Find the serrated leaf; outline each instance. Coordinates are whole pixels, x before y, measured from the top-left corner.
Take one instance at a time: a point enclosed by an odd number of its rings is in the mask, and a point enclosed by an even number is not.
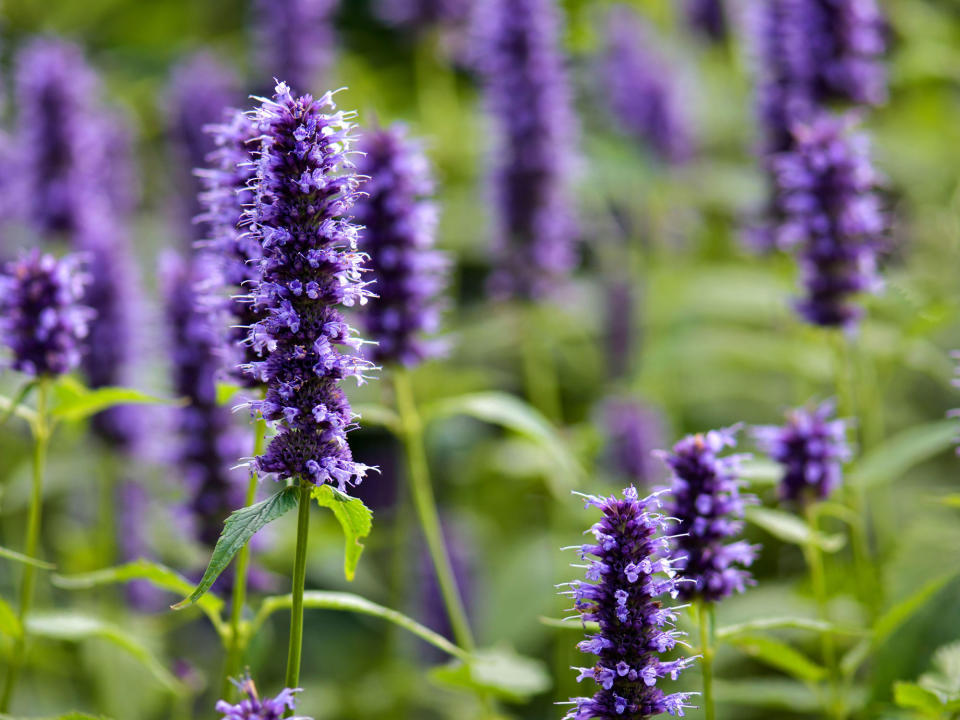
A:
[[[798,679],[810,682],[817,682],[827,675],[827,670],[784,642],[764,635],[738,635],[727,639],[727,642],[753,658],[767,665],[778,669]]]
[[[350,497],[329,485],[321,485],[312,489],[312,496],[320,506],[330,508],[342,528],[345,540],[345,551],[344,570],[346,579],[350,581],[354,580],[357,565],[364,547],[360,540],[368,536],[372,529],[373,512],[359,499]]]
[[[545,665],[541,661],[519,655],[507,646],[478,650],[465,660],[438,667],[430,671],[430,677],[435,681],[444,685],[488,693],[509,701],[521,702],[548,689],[552,685]]]
[[[945,704],[937,694],[917,684],[906,682],[896,682],[893,687],[895,704],[900,707],[924,712],[935,718],[940,718],[945,708]]]
[[[915,466],[954,446],[960,433],[960,424],[955,420],[945,420],[912,427],[888,439],[866,454],[855,466],[849,475],[848,482],[852,484],[867,487],[893,482]]]
[[[805,521],[797,516],[787,512],[768,508],[753,507],[747,509],[745,516],[748,521],[765,530],[781,541],[801,546],[805,546],[812,541],[822,550],[829,553],[835,552],[842,548],[845,542],[844,537],[838,534],[828,534],[813,531]]]
[[[281,490],[269,498],[253,505],[235,511],[227,518],[208,565],[200,582],[189,596],[171,607],[177,611],[195,602],[207,592],[235,555],[250,539],[260,529],[297,506],[298,488],[291,486]]]
[[[26,630],[30,636],[75,642],[91,638],[99,638],[110,642],[127,651],[135,658],[163,685],[172,692],[180,694],[186,689],[150,651],[141,641],[111,623],[92,616],[65,612],[53,612],[49,613],[33,613],[26,618]]]
[[[0,633],[4,634],[11,637],[19,637],[21,633],[21,624],[16,614],[7,602],[0,596]]]
[[[173,405],[180,404],[179,400],[155,397],[134,389],[118,387],[103,387],[94,390],[90,390],[59,400],[51,410],[51,415],[56,418],[68,421],[78,421],[115,406],[136,404],[157,405]]]
[[[56,568],[53,564],[33,558],[13,550],[0,546],[0,558],[2,558],[29,565],[42,569],[50,570]]]

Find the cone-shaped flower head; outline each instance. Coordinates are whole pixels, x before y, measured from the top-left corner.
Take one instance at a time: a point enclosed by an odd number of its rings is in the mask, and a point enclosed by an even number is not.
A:
[[[690,158],[692,151],[690,133],[677,90],[678,86],[676,72],[652,45],[653,34],[645,27],[636,12],[627,6],[615,6],[608,13],[606,20],[605,45],[600,64],[600,80],[611,112],[624,131],[647,146],[664,162],[679,163]]]
[[[661,455],[673,474],[671,494],[665,503],[667,514],[679,520],[674,543],[674,567],[690,582],[678,587],[682,598],[716,602],[735,592],[741,592],[753,582],[749,572],[743,568],[752,564],[760,548],[743,541],[725,542],[741,533],[745,500],[752,502],[755,498],[740,495],[742,483],[737,476],[741,455],[718,456],[726,448],[736,446],[737,427],[686,436],[673,447],[672,451]]]
[[[363,304],[370,293],[363,278],[364,255],[357,250],[358,227],[349,221],[359,182],[350,158],[352,124],[347,113],[335,112],[331,93],[316,100],[309,95],[294,98],[284,83],[278,84],[273,100],[265,100],[256,114],[263,136],[253,188],[256,202],[246,211],[251,233],[262,249],[259,280],[254,281],[251,298],[260,317],[250,329],[249,343],[264,358],[251,364],[248,370],[267,385],[266,399],[253,405],[266,419],[277,424],[277,432],[264,455],[254,460],[260,471],[278,474],[280,478],[302,478],[318,484],[330,483],[342,490],[361,481],[369,467],[354,462],[345,436],[353,421],[349,403],[339,383],[351,375],[361,383],[371,364],[358,355],[361,342],[338,310],[341,305]]]
[[[570,178],[574,160],[575,121],[569,84],[560,47],[560,16],[554,0],[486,0],[477,8],[477,65],[484,78],[486,101],[496,141],[491,155],[492,171],[491,183],[497,216],[496,245],[501,260],[491,283],[495,293],[529,298],[540,296],[556,289],[558,283],[576,264],[575,240],[576,230],[571,211]]]
[[[89,276],[81,272],[77,256],[67,256],[60,259],[34,250],[7,265],[5,273],[0,275],[0,334],[13,355],[10,367],[33,376],[55,376],[70,372],[78,366],[81,358],[81,344],[87,336],[94,312],[80,303]]]
[[[199,197],[204,211],[200,217],[210,230],[209,239],[202,244],[220,261],[219,273],[231,297],[227,307],[231,318],[227,339],[238,355],[237,363],[228,363],[234,380],[248,386],[260,385],[257,378],[241,370],[239,366],[255,362],[258,356],[247,339],[249,328],[256,320],[255,307],[248,296],[253,282],[259,277],[261,249],[257,238],[240,225],[246,207],[252,204],[254,199],[250,184],[256,173],[255,153],[259,148],[259,131],[255,118],[249,114],[238,110],[229,110],[224,113],[226,119],[223,123],[207,126],[216,149],[208,157],[209,167],[200,172],[204,190]]]
[[[293,689],[285,688],[274,698],[261,698],[252,680],[248,677],[237,685],[245,697],[238,704],[231,704],[224,700],[218,701],[215,708],[217,712],[223,714],[222,720],[280,720],[286,711],[295,709],[296,703],[296,693],[301,692],[300,688]],[[310,720],[309,718],[298,716],[289,720]]]
[[[438,209],[432,200],[434,189],[431,167],[419,143],[409,139],[404,126],[396,125],[389,128],[373,130],[364,136],[358,146],[366,154],[358,163],[358,170],[369,178],[363,186],[366,196],[357,203],[354,217],[363,226],[359,245],[370,257],[371,285],[378,299],[367,308],[364,317],[369,338],[377,343],[371,353],[377,364],[414,365],[439,351],[439,343],[424,337],[439,328],[438,296],[445,288],[447,259],[434,249]]]
[[[321,80],[333,58],[334,34],[332,19],[340,0],[256,0],[255,8],[257,39],[259,52],[257,86],[262,87],[273,78],[284,78],[291,87],[310,90]]]
[[[607,443],[608,460],[618,475],[642,487],[650,487],[656,479],[663,477],[662,466],[653,454],[655,449],[662,446],[664,437],[663,419],[656,410],[637,400],[617,397],[608,399],[602,406],[602,417]]]
[[[863,134],[851,132],[851,117],[834,117],[824,112],[811,123],[798,125],[794,132],[794,150],[774,155],[770,161],[775,182],[777,203],[781,220],[776,232],[779,247],[797,247],[800,256],[801,276],[805,297],[797,303],[797,311],[809,322],[816,325],[853,329],[863,311],[851,301],[856,293],[877,291],[882,285],[876,266],[886,227],[886,220],[876,191],[880,179],[870,160],[868,138]]]
[[[674,599],[683,583],[671,567],[669,540],[663,535],[674,523],[660,511],[660,502],[656,494],[641,499],[633,486],[624,489],[622,498],[586,496],[586,504],[600,509],[603,517],[589,529],[595,539],[578,548],[581,557],[590,563],[586,572],[587,582],[573,581],[563,593],[574,599],[574,608],[585,621],[598,622],[600,630],[577,645],[582,652],[597,656],[596,664],[588,668],[579,668],[578,682],[590,677],[598,686],[595,696],[572,698],[573,707],[566,717],[572,720],[640,720],[665,712],[683,717],[690,696],[685,693],[664,694],[657,681],[668,676],[673,680],[693,662],[692,657],[666,661],[661,657],[675,648],[682,633],[672,628],[678,616],[676,610],[662,605],[660,598],[665,595]]]
[[[847,440],[847,422],[833,417],[835,412],[835,402],[827,401],[815,407],[807,407],[790,410],[786,415],[787,423],[783,426],[761,426],[753,429],[753,433],[760,449],[785,467],[785,472],[780,484],[781,497],[785,502],[804,503],[813,500],[826,500],[842,482],[842,465],[850,459],[851,455]]]

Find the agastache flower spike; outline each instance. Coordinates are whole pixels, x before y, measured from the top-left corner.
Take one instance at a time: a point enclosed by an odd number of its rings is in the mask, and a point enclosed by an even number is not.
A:
[[[735,592],[742,592],[753,580],[745,567],[751,565],[760,548],[745,541],[724,542],[741,533],[744,502],[754,502],[754,497],[740,495],[742,482],[736,477],[742,455],[718,456],[725,448],[736,446],[737,426],[688,436],[679,441],[670,452],[664,452],[660,455],[673,474],[671,492],[666,503],[666,514],[679,520],[673,543],[673,565],[689,582],[678,587],[681,598],[716,602]]]
[[[87,336],[94,311],[80,303],[89,276],[81,272],[79,257],[67,256],[61,259],[33,250],[16,261],[9,263],[0,278],[0,336],[13,354],[10,367],[35,377],[62,375],[74,370],[81,361],[81,344]]]
[[[222,720],[280,720],[288,710],[293,710],[296,706],[296,693],[301,692],[300,688],[291,689],[286,687],[274,698],[261,698],[252,680],[249,675],[240,682],[234,682],[245,697],[238,704],[231,704],[224,700],[218,701],[215,707],[216,711],[223,715]],[[289,718],[289,720],[311,720],[301,716]]]
[[[608,441],[607,446],[608,460],[618,476],[628,479],[633,483],[645,487],[650,487],[655,479],[663,479],[662,467],[653,454],[655,449],[661,446],[664,436],[664,420],[655,409],[637,400],[618,398],[611,398],[602,405],[602,419]]]
[[[379,299],[371,304],[364,317],[369,335],[376,344],[371,352],[373,360],[379,364],[395,363],[410,367],[441,350],[440,344],[423,337],[439,328],[439,310],[437,296],[444,289],[448,264],[446,257],[434,249],[437,209],[432,199],[434,187],[430,165],[419,144],[407,137],[406,129],[399,124],[389,128],[373,130],[362,139],[359,148],[366,154],[358,164],[358,170],[368,178],[363,187],[366,196],[356,205],[355,218],[363,226],[359,247],[369,254],[373,290]]]
[[[277,432],[264,455],[255,458],[256,469],[286,478],[302,478],[317,484],[330,483],[342,490],[361,481],[369,467],[353,461],[346,435],[353,421],[349,403],[338,383],[351,375],[361,383],[373,365],[357,354],[361,344],[337,307],[365,303],[370,293],[363,278],[364,255],[357,250],[358,227],[348,220],[360,183],[349,156],[352,144],[350,115],[335,111],[331,92],[315,100],[308,94],[295,99],[285,83],[279,83],[273,100],[265,100],[255,114],[263,136],[253,186],[255,201],[244,215],[262,250],[260,277],[254,281],[251,297],[259,316],[249,332],[249,343],[264,358],[247,366],[250,373],[267,385],[266,399],[251,404],[267,420],[276,424]]]
[[[661,513],[657,493],[641,499],[633,486],[623,490],[623,498],[586,495],[586,506],[599,508],[604,516],[589,529],[595,539],[578,548],[580,557],[591,560],[586,573],[587,582],[574,581],[561,593],[574,599],[574,609],[585,620],[599,623],[599,630],[577,645],[582,652],[598,656],[593,667],[579,668],[578,682],[590,678],[599,686],[594,696],[572,698],[573,707],[566,716],[569,720],[641,720],[664,712],[681,717],[688,707],[689,693],[664,694],[657,681],[669,676],[673,681],[695,658],[661,659],[662,655],[673,650],[684,634],[673,627],[677,617],[677,608],[664,607],[659,599],[663,594],[675,598],[682,583],[672,568],[666,534],[674,521]]]
[[[833,418],[836,404],[832,401],[826,401],[815,407],[793,409],[787,413],[785,426],[762,426],[753,428],[753,433],[760,449],[786,468],[780,484],[781,498],[787,502],[804,503],[815,499],[826,500],[842,482],[842,465],[850,459],[851,453],[846,437],[848,424],[845,420]]]
[[[256,0],[255,6],[258,47],[259,52],[258,63],[262,75],[257,79],[258,86],[272,78],[282,77],[293,87],[310,89],[321,80],[333,57],[334,34],[332,19],[340,0]]]

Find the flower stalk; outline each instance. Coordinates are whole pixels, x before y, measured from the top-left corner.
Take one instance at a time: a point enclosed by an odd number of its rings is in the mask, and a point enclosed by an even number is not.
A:
[[[805,515],[809,529],[808,540],[804,547],[805,558],[810,572],[811,584],[820,619],[829,624],[830,616],[823,559],[820,547],[817,541],[819,536],[817,510],[816,505],[810,502],[805,509]],[[821,647],[822,659],[827,670],[830,694],[828,707],[831,717],[841,720],[847,716],[840,696],[839,675],[834,639],[831,631],[821,632]]]
[[[713,603],[702,601],[697,603],[700,636],[701,656],[700,664],[702,677],[703,693],[702,700],[705,720],[715,720],[715,706],[713,690],[713,667],[714,649],[712,640],[714,625],[714,608]]]
[[[291,591],[292,600],[286,679],[286,687],[298,687],[302,650],[303,622],[303,597],[305,586],[307,544],[309,529],[309,514],[313,484],[301,478],[299,484],[297,535],[295,557]]]

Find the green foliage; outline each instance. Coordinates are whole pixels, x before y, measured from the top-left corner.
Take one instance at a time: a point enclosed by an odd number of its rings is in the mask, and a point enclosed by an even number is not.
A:
[[[886,440],[876,448],[861,458],[856,464],[848,479],[849,483],[869,487],[894,482],[915,466],[943,452],[956,444],[960,426],[955,420],[945,420],[926,424],[909,428]]]
[[[22,630],[20,622],[16,614],[7,602],[0,596],[0,633],[4,634],[10,637],[17,637],[21,634]]]
[[[933,658],[933,669],[919,678],[916,683],[898,682],[894,683],[894,700],[899,707],[918,711],[924,718],[941,719],[955,717],[956,713],[960,713],[960,643],[955,642],[938,649]]]
[[[33,558],[23,554],[4,547],[0,545],[0,557],[12,561],[33,566],[42,569],[50,570],[56,568],[53,564]]]
[[[54,402],[50,411],[53,418],[69,421],[77,421],[85,419],[97,413],[115,406],[136,404],[151,405],[176,405],[179,401],[153,396],[131,388],[105,387],[89,390],[68,377],[58,381],[54,388]]]
[[[354,580],[357,565],[364,546],[360,540],[368,536],[372,529],[373,513],[360,499],[351,497],[327,484],[312,488],[312,496],[320,507],[325,507],[331,510],[342,528],[345,541],[345,550],[344,571],[346,579],[350,581]]]
[[[507,646],[478,650],[467,659],[432,669],[429,676],[436,682],[448,686],[486,693],[514,702],[523,702],[529,698],[547,690],[551,686],[550,678],[544,666],[540,661],[518,655]]]
[[[765,530],[781,541],[801,546],[806,546],[812,542],[825,552],[832,553],[836,552],[844,546],[845,540],[843,536],[838,534],[827,534],[812,530],[804,520],[791,513],[779,510],[767,508],[753,507],[746,510],[746,519],[751,523]]]
[[[788,644],[768,636],[756,634],[738,634],[728,638],[729,643],[756,660],[782,671],[800,680],[808,682],[816,682],[826,678],[827,669],[811,660]]]

